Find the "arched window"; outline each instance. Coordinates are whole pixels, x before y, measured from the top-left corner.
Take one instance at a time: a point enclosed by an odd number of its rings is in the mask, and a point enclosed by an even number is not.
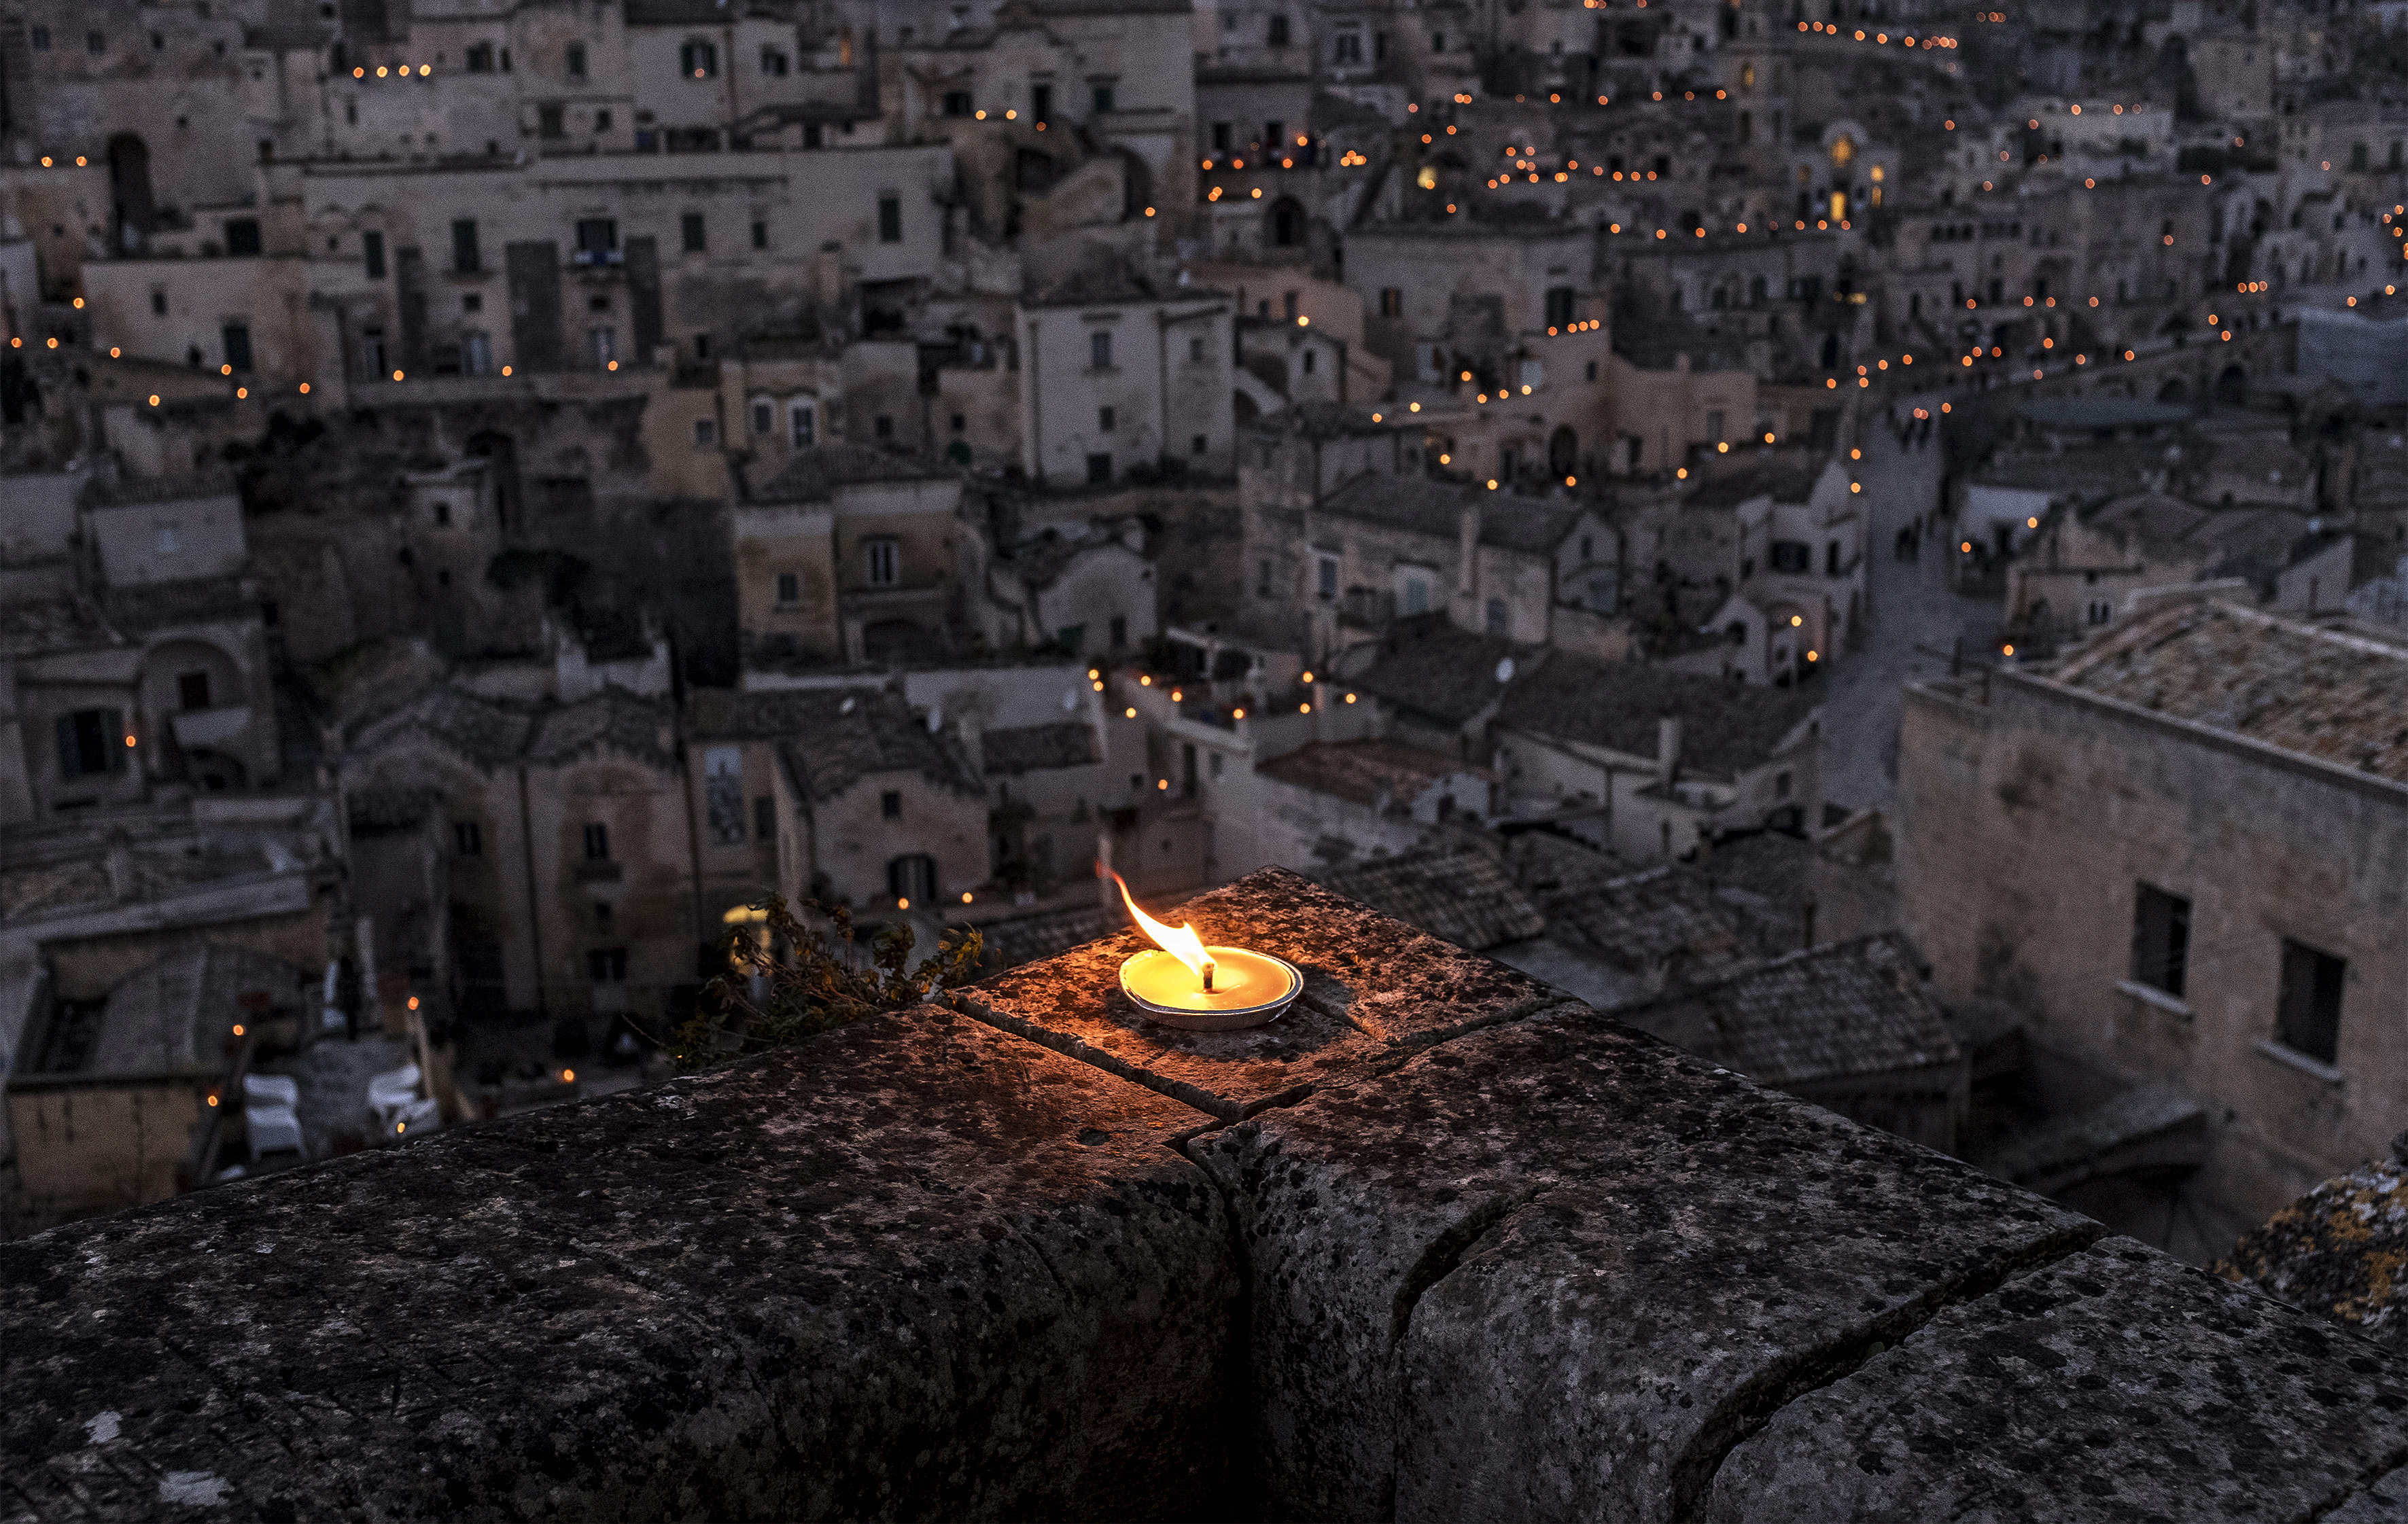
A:
[[[810,399],[798,399],[789,404],[790,444],[796,448],[807,448],[814,445],[816,438],[815,404]]]
[[[758,435],[771,434],[776,429],[775,403],[767,397],[757,397],[751,400],[749,410],[752,434]]]

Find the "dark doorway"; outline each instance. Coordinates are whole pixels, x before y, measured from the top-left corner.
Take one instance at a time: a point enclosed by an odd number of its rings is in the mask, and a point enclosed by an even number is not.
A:
[[[149,150],[141,136],[124,133],[112,137],[108,146],[112,194],[112,236],[120,251],[136,251],[152,227],[155,215]]]

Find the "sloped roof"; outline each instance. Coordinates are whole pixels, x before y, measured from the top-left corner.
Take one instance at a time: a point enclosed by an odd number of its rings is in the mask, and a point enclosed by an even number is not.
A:
[[[1316,876],[1323,886],[1455,945],[1476,951],[1538,935],[1545,929],[1545,918],[1507,875],[1498,860],[1469,845],[1426,847],[1335,869]]]
[[[1715,982],[1617,1015],[1653,1033],[1766,1085],[1783,1087],[1933,1068],[1961,1062],[1961,1053],[1916,971],[1916,961],[1903,936],[1892,932],[1821,947],[1742,968]]]
[[[931,733],[900,695],[825,692],[809,695],[822,702],[798,738],[782,743],[779,750],[804,798],[818,803],[841,795],[863,776],[874,774],[916,771],[933,782],[959,793],[976,795],[983,790],[965,754],[951,736]]]
[[[527,761],[554,766],[581,759],[606,748],[666,767],[673,763],[666,744],[671,717],[667,704],[640,698],[612,686],[577,703],[541,710],[527,749]]]
[[[2408,783],[2408,651],[2306,621],[2286,619],[2216,600],[2204,600],[2162,610],[2079,650],[2048,674],[2056,682],[2397,782]]]
[[[747,501],[767,504],[830,501],[838,486],[863,482],[896,482],[940,479],[953,474],[931,462],[857,445],[828,445],[796,452],[777,474],[757,484],[748,484]]]
[[[1017,776],[1032,770],[1058,769],[1096,764],[1102,762],[1092,725],[1084,721],[1071,720],[1020,727],[1000,728],[985,731],[981,741],[985,772]]]
[[[1699,508],[1730,507],[1762,495],[1780,503],[1803,504],[1810,498],[1818,475],[1812,467],[1785,460],[1754,464],[1706,478],[1683,506]]]
[[[696,690],[688,698],[686,712],[690,732],[699,739],[776,739],[799,735],[842,705],[843,699],[872,694],[884,688],[885,673],[866,674],[857,688],[760,691]]]
[[[1373,473],[1357,477],[1320,501],[1314,511],[1339,518],[1400,529],[1455,542],[1460,534],[1462,510],[1470,506],[1482,511],[1480,544],[1526,554],[1551,555],[1580,516],[1579,506],[1482,489],[1475,485],[1414,475],[1389,476]]]
[[[449,684],[430,688],[394,711],[362,728],[354,740],[355,750],[369,751],[421,735],[473,764],[488,769],[518,761],[535,724],[531,706],[486,697]]]
[[[1635,874],[1570,889],[1548,899],[1545,912],[1552,934],[1580,943],[1616,966],[1634,972],[1651,971],[1678,958],[1686,977],[1695,978],[1747,960],[1748,952],[1732,919],[1698,878],[1668,865]]]
[[[1745,684],[1634,662],[1604,663],[1558,654],[1533,672],[1515,679],[1498,715],[1498,723],[1536,734],[1592,744],[1631,755],[1653,756],[1657,750],[1659,719],[1678,717],[1682,724],[1682,765],[1728,776],[1770,760],[1785,737],[1814,712],[1820,701],[1807,689]]]
[[[1098,904],[1050,911],[990,922],[981,926],[982,967],[1000,970],[1047,958],[1122,932],[1128,927],[1127,914],[1117,906],[1107,907]]]
[[[1256,766],[1262,776],[1361,805],[1377,806],[1383,802],[1401,810],[1426,787],[1456,771],[1474,771],[1440,753],[1390,739],[1369,739],[1345,742],[1314,742]]]
[[[1512,657],[1517,672],[1544,658],[1544,653],[1527,653],[1505,638],[1462,630],[1439,613],[1397,621],[1388,642],[1368,669],[1347,679],[1349,684],[1399,709],[1456,728],[1470,722],[1507,695],[1508,688],[1497,677],[1499,662]]]

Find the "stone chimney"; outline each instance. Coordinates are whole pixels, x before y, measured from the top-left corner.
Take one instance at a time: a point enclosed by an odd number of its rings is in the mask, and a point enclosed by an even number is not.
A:
[[[982,739],[983,735],[982,718],[974,707],[966,707],[956,723],[959,740],[973,773],[982,778],[984,770]]]
[[[1477,502],[1462,508],[1459,519],[1458,577],[1457,594],[1468,599],[1476,592],[1476,560],[1483,525],[1483,513]]]
[[[1683,721],[1676,716],[1667,714],[1659,719],[1657,756],[1659,782],[1669,789],[1677,777],[1683,737]]]

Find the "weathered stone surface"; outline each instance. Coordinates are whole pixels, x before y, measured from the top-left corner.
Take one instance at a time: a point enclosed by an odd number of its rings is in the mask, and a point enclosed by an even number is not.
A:
[[[2129,1240],[2112,1238],[1942,1316],[1853,1374],[1788,1405],[1728,1457],[1714,1482],[1707,1517],[1713,1520],[1970,1519],[2080,1524],[2092,1520],[2300,1520],[2323,1517],[2408,1457],[2408,1375],[2382,1347],[2256,1292],[2228,1284]]]
[[[1241,1281],[1220,1197],[1167,1142],[1205,1118],[1175,1102],[951,1012],[926,1008],[862,1023],[792,1050],[640,1093],[537,1114],[0,1245],[0,1518],[1138,1517],[1213,1513],[1228,1454],[1226,1379]]]
[[[2401,1524],[2408,1519],[2408,1466],[2401,1466],[2373,1480],[2334,1512],[2325,1517],[2323,1524]]]
[[[1370,1084],[1329,1090],[1197,1141],[1191,1149],[1228,1191],[1254,1272],[1253,1390],[1271,1513],[1324,1517],[1666,1517],[1702,1486],[1721,1447],[1785,1395],[2019,1264],[2086,1243],[2096,1226],[1938,1156],[1758,1088],[1577,1007],[1449,1041]]]
[[[1498,963],[1436,939],[1280,868],[1266,868],[1173,908],[1146,907],[1169,924],[1192,923],[1208,945],[1241,946],[1286,959],[1305,974],[1305,990],[1286,1014],[1268,1026],[1228,1033],[1191,1033],[1154,1023],[1121,993],[1120,964],[1152,944],[1133,931],[1015,969],[956,994],[963,1008],[1025,1036],[1154,1088],[1228,1121],[1327,1085],[1353,1083],[1435,1041],[1543,1009],[1569,997]]]

